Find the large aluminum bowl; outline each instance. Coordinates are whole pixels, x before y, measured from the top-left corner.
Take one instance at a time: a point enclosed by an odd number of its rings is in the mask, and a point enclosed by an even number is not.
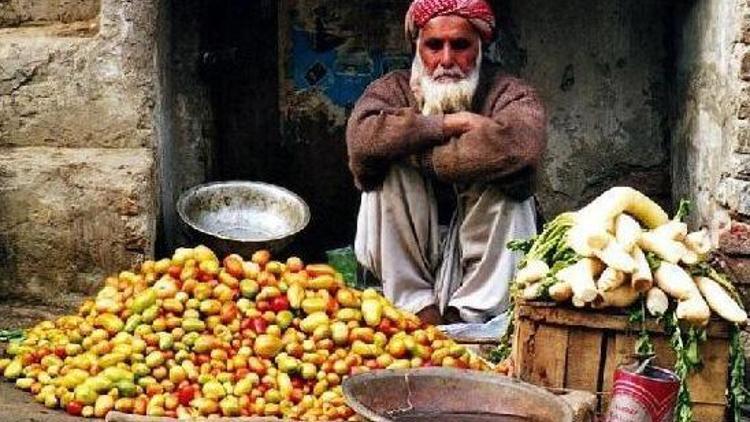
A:
[[[226,181],[209,183],[193,187],[182,194],[177,203],[177,211],[185,229],[193,242],[203,244],[211,248],[221,257],[235,252],[246,258],[259,249],[267,249],[274,253],[278,253],[292,241],[295,235],[306,227],[310,219],[309,207],[299,196],[284,188],[267,183],[244,181]]]
[[[507,377],[484,372],[443,368],[419,368],[406,370],[387,370],[368,372],[348,377],[343,383],[343,391],[347,404],[360,415],[373,422],[416,422],[420,421],[439,422],[531,421],[536,422],[573,422],[572,408],[560,398],[542,388]]]

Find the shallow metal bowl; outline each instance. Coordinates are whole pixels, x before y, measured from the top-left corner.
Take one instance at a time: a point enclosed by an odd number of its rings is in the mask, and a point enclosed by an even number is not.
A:
[[[574,419],[571,407],[560,398],[542,388],[507,377],[484,372],[438,368],[420,368],[407,370],[386,370],[363,373],[347,378],[343,383],[344,396],[350,407],[370,421],[415,421],[445,422],[454,421],[472,422],[499,421],[570,422]]]
[[[195,186],[182,194],[177,203],[177,212],[189,235],[194,242],[204,244],[212,249],[221,257],[234,252],[247,258],[254,252],[261,249],[267,249],[274,253],[278,253],[292,241],[295,235],[306,227],[310,219],[309,207],[298,195],[284,188],[267,183],[243,181],[216,182]]]

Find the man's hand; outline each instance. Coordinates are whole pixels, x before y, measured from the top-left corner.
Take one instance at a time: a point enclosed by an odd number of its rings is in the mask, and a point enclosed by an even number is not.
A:
[[[443,126],[444,134],[449,137],[455,137],[460,136],[465,133],[479,128],[485,125],[495,123],[492,119],[478,114],[464,111],[456,113],[448,114],[444,115]]]
[[[440,313],[436,305],[430,305],[417,313],[416,316],[424,323],[432,325],[439,325],[442,321]]]

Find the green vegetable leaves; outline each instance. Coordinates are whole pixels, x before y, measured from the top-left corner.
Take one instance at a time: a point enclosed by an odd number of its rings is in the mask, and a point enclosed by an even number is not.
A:
[[[730,384],[727,392],[728,400],[732,411],[733,421],[738,422],[741,420],[741,408],[748,400],[748,392],[744,386],[745,370],[745,359],[744,352],[740,337],[741,330],[737,325],[733,325],[731,333],[730,344]]]
[[[17,329],[15,330],[0,330],[0,342],[10,342],[21,341],[25,336],[23,330]]]
[[[658,269],[661,264],[661,260],[654,252],[648,251],[645,255],[650,268],[652,272],[654,272]]]
[[[518,251],[527,254],[530,250],[538,236],[534,236],[526,240],[517,239],[509,241],[506,246],[509,250],[514,251]]]
[[[630,325],[639,325],[639,334],[635,344],[634,351],[636,356],[643,360],[655,355],[655,348],[650,335],[645,326],[646,316],[646,311],[645,298],[641,297],[640,301],[629,309],[628,321]]]
[[[687,378],[690,373],[700,368],[702,361],[699,352],[700,343],[706,341],[706,334],[704,330],[700,329],[690,328],[688,333],[683,333],[674,311],[669,310],[662,320],[665,331],[670,339],[670,343],[676,355],[675,369],[675,373],[680,380],[680,384],[675,418],[675,422],[692,422],[694,419],[690,394],[687,385]]]
[[[678,210],[675,216],[675,220],[682,221],[690,214],[692,205],[691,206],[691,201],[685,199],[681,199],[680,204],[679,202]]]
[[[511,339],[514,329],[514,307],[512,304],[506,312],[507,317],[510,319],[505,333],[501,338],[497,347],[489,353],[489,360],[494,363],[498,363],[506,359],[510,356],[512,349]]]

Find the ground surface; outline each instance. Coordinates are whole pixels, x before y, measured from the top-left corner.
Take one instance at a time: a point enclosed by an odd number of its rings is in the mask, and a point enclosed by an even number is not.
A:
[[[32,395],[26,392],[16,389],[12,383],[6,382],[0,382],[0,421],[6,422],[79,422],[89,420],[81,418],[71,417],[61,410],[51,410],[44,407],[43,405],[33,402]]]

